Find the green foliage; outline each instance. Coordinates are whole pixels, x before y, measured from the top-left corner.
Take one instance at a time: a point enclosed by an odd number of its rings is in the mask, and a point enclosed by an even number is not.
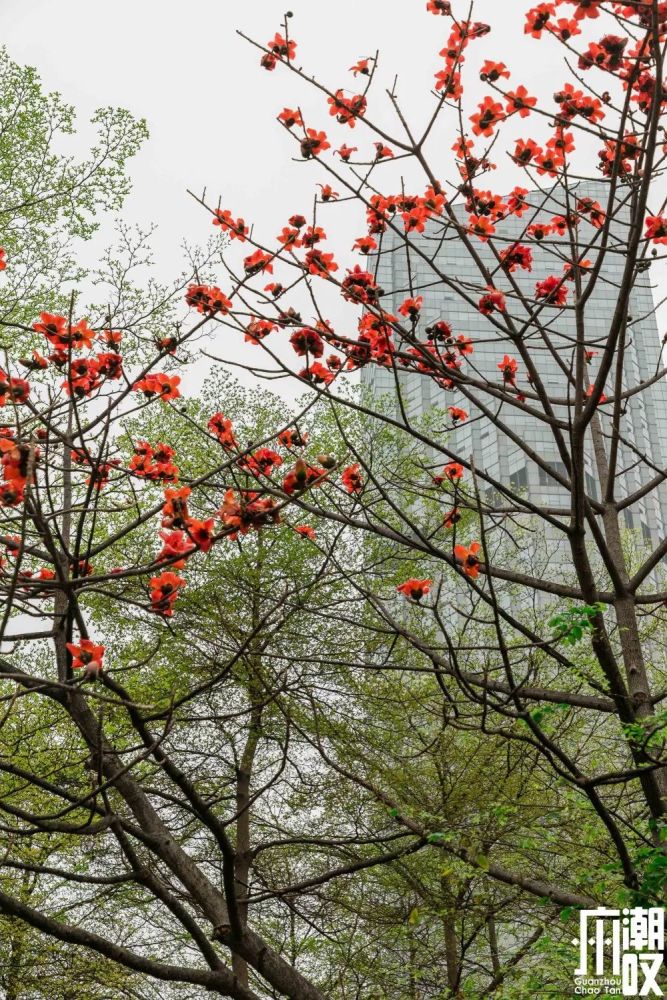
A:
[[[97,135],[86,157],[80,160],[68,152],[68,140],[76,130],[75,110],[56,93],[44,93],[36,69],[17,65],[2,47],[0,51],[0,242],[7,254],[7,268],[0,283],[0,322],[30,325],[39,311],[63,308],[67,301],[67,286],[81,281],[85,273],[76,260],[77,242],[90,239],[99,226],[99,212],[118,211],[131,187],[126,168],[128,160],[136,154],[148,134],[145,122],[134,118],[127,110],[108,107],[97,110],[90,123]],[[16,333],[11,342],[16,348]]]
[[[548,624],[557,634],[556,638],[562,641],[567,645],[573,646],[580,642],[585,635],[590,635],[594,628],[594,619],[606,610],[606,605],[599,603],[591,605],[572,606],[550,619]]]

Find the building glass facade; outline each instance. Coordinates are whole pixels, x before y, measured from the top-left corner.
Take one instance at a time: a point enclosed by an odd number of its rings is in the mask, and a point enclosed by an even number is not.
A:
[[[506,352],[519,360],[518,388],[530,389],[516,350],[474,306],[481,294],[479,268],[455,233],[432,225],[422,234],[413,234],[407,242],[391,230],[385,234],[377,264],[378,282],[385,291],[382,308],[395,314],[406,296],[423,295],[418,336],[424,340],[426,328],[440,319],[449,322],[455,335],[463,334],[475,343],[474,353],[466,359],[463,371],[499,386],[503,383],[497,366]],[[550,425],[481,391],[479,397],[510,430],[509,434],[480,414],[460,392],[441,390],[432,378],[415,372],[400,372],[399,383],[407,413],[412,420],[437,406],[460,406],[469,412],[469,420],[447,433],[446,446],[463,458],[473,457],[477,467],[540,505],[565,511],[569,504],[568,491],[528,456],[510,435],[514,434],[558,473],[567,476]],[[622,418],[616,499],[632,495],[667,467],[667,381],[664,377],[627,399]],[[547,306],[539,315],[546,326],[549,344],[534,328],[527,327],[525,337],[549,396],[560,401],[554,408],[557,416],[567,421],[574,407],[567,405],[572,393],[562,366],[571,367],[576,330],[574,312]],[[623,369],[624,392],[654,379],[660,367],[661,347],[648,271],[632,293],[630,324]],[[625,235],[621,210],[602,273],[585,311],[586,344],[594,351],[596,339],[604,345],[614,311],[624,263],[623,250]],[[654,544],[665,537],[667,522],[667,488],[664,483],[625,510],[625,525],[641,532],[645,541]],[[517,271],[512,276],[532,303],[536,282],[553,274],[562,275],[563,262],[553,255],[559,241],[550,237],[549,250],[533,243],[532,272]],[[362,372],[362,381],[375,395],[396,394],[396,379],[393,370],[369,365]],[[528,196],[531,206],[540,206],[540,222],[565,213],[559,197],[536,192]],[[590,496],[600,500],[601,484],[590,436],[586,448],[586,487]],[[498,231],[504,240],[519,239],[527,220],[512,217],[501,223]],[[577,188],[577,195],[591,197],[606,206],[606,186],[588,183]],[[487,266],[498,273],[498,265],[488,245],[475,240],[475,248]],[[603,431],[611,430],[611,407],[598,408]],[[471,304],[465,301],[439,274],[470,291]],[[580,242],[596,238],[596,230],[587,224],[581,227]],[[509,288],[506,275],[498,276],[498,288]],[[511,302],[510,311],[522,323],[522,315]],[[596,376],[596,357],[589,366],[592,379]],[[613,394],[613,367],[606,393]],[[567,236],[561,241],[567,259]]]

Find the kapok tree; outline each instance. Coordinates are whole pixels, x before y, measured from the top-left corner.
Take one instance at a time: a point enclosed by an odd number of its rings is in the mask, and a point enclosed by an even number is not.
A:
[[[61,781],[32,762],[0,761],[8,786],[2,801],[5,833],[14,838],[45,834],[104,836],[119,850],[137,887],[181,926],[199,957],[195,963],[169,963],[117,944],[111,935],[58,918],[2,889],[0,910],[68,943],[89,947],[134,970],[245,999],[260,995],[225,962],[229,950],[273,993],[316,999],[321,991],[241,918],[233,846],[224,819],[165,747],[169,721],[132,697],[86,610],[95,591],[173,623],[191,565],[227,539],[271,528],[287,505],[395,545],[396,558],[423,559],[424,572],[384,588],[350,576],[368,611],[381,619],[391,642],[408,644],[432,664],[451,723],[525,745],[588,805],[613,855],[627,898],[654,900],[664,868],[660,840],[666,801],[658,695],[646,660],[644,631],[660,627],[666,595],[653,582],[665,542],[630,566],[621,528],[621,513],[641,497],[619,494],[615,476],[625,446],[624,403],[649,387],[625,384],[623,360],[632,332],[628,303],[667,231],[655,188],[662,161],[662,67],[667,4],[593,1],[541,4],[527,15],[526,27],[543,45],[563,46],[582,65],[542,108],[525,87],[508,88],[508,67],[490,59],[480,69],[488,92],[477,111],[464,105],[464,82],[476,48],[493,41],[491,26],[433,0],[427,8],[447,29],[431,112],[418,131],[391,92],[400,132],[393,135],[369,113],[377,61],[362,58],[351,71],[366,83],[358,95],[317,83],[323,105],[344,129],[369,129],[372,141],[367,158],[343,143],[336,161],[321,122],[306,122],[297,105],[278,114],[302,156],[324,170],[315,209],[290,206],[282,233],[264,242],[232,207],[210,205],[212,220],[243,252],[239,268],[230,255],[224,289],[198,281],[187,289],[186,304],[200,315],[190,326],[165,329],[156,342],[119,324],[89,323],[76,310],[38,317],[30,328],[42,341],[31,358],[6,358],[0,390],[7,417],[3,432],[4,641],[13,645],[0,664],[10,709],[29,696],[52,705],[54,733],[67,735],[68,766]],[[122,444],[124,423],[141,407],[167,406],[192,426],[180,398],[179,351],[207,326],[235,329],[262,358],[259,368],[299,380],[314,398],[353,408],[410,436],[424,448],[423,468],[411,483],[392,483],[374,466],[367,444],[340,432],[356,458],[342,470],[329,454],[314,454],[294,417],[247,447],[224,412],[210,414],[200,432],[210,444],[210,471],[183,483],[175,441],[136,440],[129,455]],[[492,850],[480,857],[337,753],[335,733],[315,724],[311,741],[329,767],[374,798],[417,844],[426,843],[489,877],[561,907],[600,902],[593,878],[551,881]],[[448,433],[469,419],[466,406],[446,403],[446,392],[459,392],[480,415],[512,438],[511,411],[532,415],[550,429],[565,472],[551,465],[514,434],[515,444],[564,488],[565,504],[556,512],[495,478],[448,442]],[[427,330],[420,324],[422,279],[409,271],[405,297],[395,314],[385,309],[376,271],[389,233],[413,261],[419,244],[412,235],[428,228],[464,246],[478,276],[464,282],[442,271],[435,255],[419,253],[420,265],[478,315],[479,335],[461,335],[444,316]],[[572,553],[573,581],[536,575],[495,554],[497,537],[518,541],[517,515],[527,515],[557,532]],[[214,837],[222,870],[222,883],[185,850],[141,773],[147,759],[158,765],[189,812]],[[357,203],[368,223],[355,248],[370,255],[368,266],[342,267],[323,245],[322,206],[335,207],[339,191]],[[403,372],[416,373],[442,393],[447,421],[439,433],[411,419],[404,399]],[[392,375],[399,416],[342,392],[346,372],[373,365]],[[609,330],[590,332],[587,307],[612,255],[623,260]],[[504,131],[514,118],[527,132],[508,148],[518,181],[510,198],[484,190]],[[286,22],[262,51],[263,68],[287,70],[309,87]],[[572,184],[587,171],[578,158],[587,141],[599,151],[605,198],[578,198]],[[421,173],[419,195],[381,185],[382,174],[398,158]],[[529,268],[537,243],[554,261],[554,271],[528,295],[518,273]],[[429,141],[441,126],[450,128],[453,163],[430,162]],[[536,345],[559,358],[564,389],[544,384]],[[498,342],[497,375],[475,369],[475,357],[491,335]],[[326,320],[319,290],[338,291],[347,308],[339,324]],[[665,473],[639,451],[635,462],[647,468],[641,498],[661,488]],[[536,593],[561,602],[551,628],[530,611]],[[546,218],[534,193],[545,180],[563,210]],[[448,600],[445,579],[465,584],[468,603]],[[587,443],[597,458],[597,490],[586,483]],[[573,314],[576,336],[560,333],[557,317]],[[540,147],[527,126],[539,119],[548,137]],[[75,879],[78,873],[45,866],[44,875]],[[123,545],[151,529],[152,546]],[[286,360],[285,340],[300,360],[295,367]],[[502,237],[518,218],[522,236]],[[546,710],[564,705],[562,723]]]
[[[316,161],[321,174],[313,205],[287,205],[282,232],[268,239],[240,207],[202,203],[242,253],[226,258],[232,306],[213,321],[237,332],[263,356],[249,370],[297,379],[330,402],[359,410],[401,429],[424,446],[424,466],[409,502],[394,502],[391,485],[359,442],[345,481],[355,502],[343,510],[327,502],[325,490],[295,500],[304,509],[423,556],[426,572],[399,585],[399,594],[437,622],[439,641],[429,644],[406,622],[386,591],[368,586],[360,592],[398,636],[428,656],[438,677],[448,678],[447,699],[473,701],[481,728],[532,747],[565,783],[586,799],[611,846],[628,898],[655,899],[665,870],[661,845],[667,788],[662,732],[660,670],[648,650],[661,650],[666,593],[659,574],[667,543],[653,534],[630,550],[624,514],[641,500],[664,510],[665,470],[634,437],[627,413],[665,376],[658,340],[653,345],[652,376],[628,381],[626,358],[635,334],[634,301],[667,241],[667,220],[659,184],[665,156],[662,124],[667,3],[572,0],[540,4],[527,12],[520,30],[553,58],[562,50],[552,95],[539,100],[494,49],[493,24],[474,19],[476,9],[434,0],[426,8],[444,30],[430,106],[416,125],[393,88],[386,99],[398,125],[389,127],[373,98],[378,56],[361,59],[352,66],[349,87],[326,85],[301,68],[289,16],[266,46],[255,42],[263,69],[293,75],[295,99],[276,115],[304,161]],[[557,507],[490,473],[469,451],[456,450],[454,432],[472,416],[476,422],[493,424],[542,475],[562,488]],[[326,245],[338,201],[357,205],[361,231],[352,248],[367,260],[345,266]],[[489,864],[489,875],[561,904],[584,905],[596,897]],[[568,554],[569,578],[561,557],[544,575],[526,567],[521,551],[525,520]],[[352,400],[343,388],[347,373],[378,368],[393,385],[394,405]],[[442,419],[436,432],[418,424],[407,400],[405,374],[429,381]],[[475,335],[461,333],[448,314],[427,323],[420,319],[434,285],[448,292],[455,308],[475,317]],[[517,413],[546,428],[558,462],[550,461],[516,430]],[[471,267],[459,278],[444,265],[440,249],[450,241],[466,254]],[[314,87],[321,96],[322,119],[306,120],[296,86]],[[571,720],[583,713],[585,740],[597,731],[596,754],[569,737]],[[509,196],[489,189],[500,155],[506,162]],[[466,79],[482,80],[485,95],[476,108],[466,104]],[[609,307],[607,328],[596,325],[594,298],[603,289]],[[439,520],[424,519],[422,498],[437,495],[443,500]],[[420,837],[429,829],[391,802],[399,821]],[[359,146],[350,146],[323,129],[327,113]],[[317,481],[321,472],[304,451],[300,482]],[[391,255],[397,259],[400,288],[382,287]],[[268,478],[278,497],[294,496],[293,479]],[[450,599],[447,578],[465,584],[470,603]],[[538,281],[525,280],[539,260],[552,266]],[[544,708],[555,703],[567,712],[561,725]],[[543,375],[543,358],[556,367],[557,385]],[[334,290],[346,304],[330,322]],[[498,354],[491,368],[482,362],[492,343]],[[454,152],[449,162],[441,156],[443,134]],[[629,467],[639,472],[635,489],[624,478]],[[533,608],[554,605],[541,622]],[[383,789],[365,784],[385,804]],[[389,292],[399,305],[386,309]]]
[[[138,326],[112,329],[76,315],[74,296],[68,315],[41,313],[32,326],[17,329],[23,340],[32,335],[39,344],[28,358],[8,358],[0,375],[2,482],[0,489],[3,615],[0,672],[7,712],[2,721],[13,754],[2,755],[2,831],[10,848],[3,867],[18,876],[0,886],[0,911],[70,945],[85,946],[129,969],[169,982],[197,985],[226,996],[254,999],[247,971],[281,994],[316,998],[322,995],[246,923],[238,875],[240,860],[225,818],[163,745],[171,726],[170,718],[135,700],[123,681],[121,662],[94,625],[99,604],[127,608],[170,627],[193,560],[204,559],[214,546],[278,524],[284,504],[261,481],[277,465],[288,465],[295,489],[306,490],[296,453],[297,433],[285,427],[276,448],[239,446],[230,419],[213,411],[200,423],[190,417],[180,389],[179,357],[213,312],[230,307],[221,291],[191,284],[186,298],[202,313],[186,328],[176,323],[156,340]],[[129,881],[178,928],[200,960],[163,961],[117,943],[117,931],[59,918],[59,907],[72,905],[68,885],[121,885]],[[213,839],[224,873],[223,884],[182,846],[178,820],[164,815],[142,772],[147,759],[168,776],[172,799],[197,818]],[[208,464],[198,477],[181,481],[177,448],[167,441],[129,438],[127,432],[148,408],[169,408],[174,442],[180,423],[203,442]],[[108,875],[90,855],[85,875],[75,871],[90,837],[106,839],[127,870]],[[21,891],[21,871],[56,880],[58,900],[39,907]],[[36,736],[46,725],[51,732],[58,759]],[[150,670],[156,648],[134,665],[133,671]],[[26,753],[15,747],[16,726],[24,732]],[[41,846],[32,853],[20,849],[26,837]],[[339,474],[322,467],[319,479]],[[234,972],[224,956],[234,954]]]

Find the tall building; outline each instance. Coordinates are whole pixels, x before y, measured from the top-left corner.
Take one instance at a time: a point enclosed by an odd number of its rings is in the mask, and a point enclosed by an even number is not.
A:
[[[437,270],[451,278],[459,287],[468,288],[475,303],[480,298],[480,271],[455,233],[434,222],[407,242],[391,230],[385,234],[377,263],[379,284],[384,288],[383,309],[395,313],[406,296],[423,295],[419,334],[423,340],[425,329],[438,320],[448,321],[454,332],[471,338],[476,347],[464,367],[499,386],[503,380],[497,366],[506,352],[519,360],[518,386],[530,389],[519,356],[488,320],[437,277]],[[469,412],[469,420],[447,434],[447,446],[463,457],[473,456],[476,466],[539,504],[563,510],[570,504],[567,491],[495,424],[481,415],[460,392],[441,390],[432,379],[413,371],[398,376],[406,410],[412,420],[435,406],[460,406]],[[616,498],[632,495],[667,467],[667,379],[663,378],[627,400],[622,420]],[[660,366],[661,347],[649,279],[649,270],[632,293],[630,331],[624,358],[624,391],[654,378]],[[569,368],[576,331],[573,311],[548,306],[539,314],[548,327],[548,343],[532,329],[525,336],[541,377],[551,396],[566,400],[572,395],[560,362]],[[586,340],[594,351],[596,337],[603,343],[609,330],[624,262],[623,254],[626,232],[622,210],[613,228],[611,247],[598,284],[585,309]],[[479,398],[558,474],[567,474],[549,425],[483,392]],[[626,525],[641,532],[645,541],[653,545],[667,534],[667,485],[663,484],[632,504],[624,513]],[[533,254],[532,272],[517,271],[513,275],[531,303],[535,298],[535,283],[553,274],[563,275],[563,262],[552,253],[559,241],[568,255],[567,238],[549,238],[546,248],[531,242]],[[566,212],[559,192],[546,195],[538,190],[527,197],[533,208],[521,220],[513,216],[500,224],[497,233],[508,242],[521,237],[527,220],[545,222]],[[393,371],[370,365],[362,371],[362,382],[378,395],[397,394]],[[587,492],[600,500],[600,481],[589,434],[585,454]],[[603,182],[586,182],[577,187],[577,197],[590,197],[606,206],[608,188]],[[498,263],[487,244],[474,240],[476,251],[493,272],[498,270]],[[595,238],[596,230],[589,223],[580,227],[580,242]],[[603,429],[610,430],[611,408],[599,407]],[[555,414],[567,420],[568,405],[558,405]],[[591,358],[590,376],[597,374],[597,359]],[[507,288],[507,278],[501,273],[497,286]],[[606,393],[613,394],[612,375]]]

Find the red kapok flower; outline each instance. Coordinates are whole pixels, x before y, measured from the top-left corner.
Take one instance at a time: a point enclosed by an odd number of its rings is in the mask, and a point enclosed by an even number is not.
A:
[[[411,578],[396,588],[398,592],[402,594],[407,598],[414,601],[419,601],[430,592],[433,581],[430,579],[420,580],[415,578]]]
[[[209,551],[213,543],[213,537],[214,519],[199,520],[191,518],[187,522],[186,529],[188,536],[196,545],[198,549],[205,553]]]
[[[324,343],[322,337],[314,329],[308,328],[304,328],[294,331],[290,338],[290,342],[296,354],[300,356],[311,355],[316,358],[322,357],[324,350]]]
[[[476,114],[471,116],[470,120],[473,124],[473,133],[476,135],[492,136],[496,125],[504,119],[505,115],[502,104],[494,100],[492,96],[487,96],[482,103],[478,104],[479,110]]]
[[[186,581],[171,571],[166,571],[150,580],[150,588],[151,610],[163,617],[171,617],[173,613],[173,606],[178,596],[178,591],[186,585]]]
[[[515,382],[516,375],[518,368],[518,364],[516,360],[505,354],[504,358],[497,366],[502,373],[504,382],[512,384]]]
[[[417,296],[417,297],[405,299],[398,308],[398,312],[402,315],[413,320],[417,319],[423,304],[423,296]]]
[[[353,245],[352,250],[359,250],[362,254],[367,254],[374,251],[378,248],[377,242],[370,236],[365,236],[357,239]]]
[[[335,200],[339,197],[339,193],[334,191],[329,184],[319,184],[321,191],[320,199],[324,202]]]
[[[169,561],[174,568],[180,568],[185,565],[185,560],[196,551],[196,547],[184,531],[180,530],[162,531],[158,534],[163,543],[163,547],[156,558],[156,562],[160,562]]]
[[[526,16],[525,33],[530,35],[535,38],[540,38],[542,32],[547,26],[550,18],[555,15],[555,6],[551,3],[541,3],[529,11]]]
[[[444,515],[443,522],[443,526],[448,529],[452,529],[460,521],[462,517],[461,513],[458,507],[454,507]]]
[[[220,226],[223,232],[229,232],[232,239],[237,239],[241,242],[245,242],[249,230],[243,218],[234,219],[228,209],[223,210],[217,209],[214,213],[214,217],[212,221],[213,225]]]
[[[542,299],[549,304],[561,307],[566,304],[568,291],[567,287],[562,280],[555,276],[550,276],[545,279],[536,283],[536,299]]]
[[[176,529],[180,532],[189,523],[190,519],[188,507],[188,500],[191,494],[191,488],[186,486],[178,489],[168,488],[164,491],[165,501],[162,513],[162,527],[167,528]]]
[[[317,247],[307,253],[304,259],[304,267],[310,274],[322,277],[328,276],[329,274],[338,270],[339,266],[335,261],[333,253],[320,251]]]
[[[238,448],[238,444],[234,435],[232,421],[224,417],[222,413],[218,412],[211,417],[207,425],[209,431],[216,436],[221,445],[228,450],[233,450]]]
[[[454,406],[450,406],[448,409],[451,418],[454,425],[464,422],[468,419],[468,413],[464,409]]]
[[[298,373],[298,377],[316,385],[329,385],[334,379],[334,373],[317,361],[302,370]]]
[[[515,271],[517,267],[529,271],[532,269],[532,250],[528,247],[517,243],[500,251],[501,264],[504,270],[511,272]]]
[[[480,71],[480,79],[486,82],[495,82],[502,77],[509,80],[510,73],[504,63],[490,60],[486,60]]]
[[[370,57],[357,60],[359,61],[349,68],[355,77],[359,74],[367,76],[370,74],[370,63],[375,61]]]
[[[283,447],[290,448],[303,447],[307,444],[309,436],[307,433],[302,433],[297,430],[287,429],[278,435],[278,442]]]
[[[518,113],[522,119],[530,115],[532,108],[537,104],[537,98],[530,96],[524,85],[520,85],[515,91],[506,92],[506,112],[508,116],[514,114]]]
[[[293,110],[289,108],[284,108],[282,112],[278,115],[278,119],[289,128],[296,126],[300,127],[303,126],[303,122],[301,114],[298,110]]]
[[[490,287],[487,293],[480,298],[478,305],[479,311],[484,315],[489,315],[496,311],[504,312],[506,308],[505,294],[500,291]]]
[[[305,525],[300,525],[295,528],[296,533],[302,536],[314,541],[316,538],[316,534],[314,530],[311,526]]]
[[[464,573],[471,578],[475,579],[479,576],[480,560],[477,555],[481,547],[480,542],[474,542],[468,547],[461,545],[455,546],[454,551],[455,556],[458,562],[460,562]]]
[[[61,316],[47,313],[40,313],[40,323],[33,324],[33,329],[37,332],[44,334],[51,344],[57,349],[65,349],[69,347],[73,350],[92,347],[95,336],[95,332],[88,326],[86,321],[82,320],[76,324],[70,325],[67,319]]]
[[[301,141],[300,147],[303,158],[308,159],[318,155],[330,148],[330,144],[327,140],[327,136],[325,132],[316,130],[309,127],[306,131],[306,136]]]
[[[646,220],[646,231],[645,235],[646,239],[650,239],[653,243],[660,244],[667,244],[667,217],[661,216],[648,216]]]
[[[378,161],[384,159],[393,158],[394,154],[392,150],[387,146],[380,142],[377,142],[374,144],[376,149],[375,160]]]
[[[261,272],[273,273],[272,260],[271,255],[258,249],[252,254],[246,257],[243,262],[245,271],[247,275],[252,275]]]
[[[440,485],[446,480],[453,483],[457,482],[463,477],[465,470],[461,464],[456,462],[450,462],[445,466],[440,474],[432,478],[435,485]]]
[[[275,58],[285,59],[288,61],[292,60],[295,56],[297,44],[294,40],[286,40],[280,33],[276,33],[273,39],[267,41],[267,47]]]
[[[496,232],[496,228],[491,219],[485,215],[480,216],[473,214],[469,216],[468,225],[468,231],[476,236],[483,242],[487,242],[489,238]]]
[[[360,472],[360,465],[357,463],[342,471],[341,480],[347,492],[351,494],[361,492],[364,486],[363,479]]]
[[[85,669],[86,676],[99,674],[102,670],[105,647],[102,645],[98,645],[87,639],[81,639],[78,644],[72,643],[66,643],[66,647],[72,658],[72,663],[71,665],[73,669]]]
[[[347,124],[354,129],[356,123],[355,119],[363,117],[367,107],[367,101],[365,95],[356,95],[350,98],[345,98],[343,89],[338,89],[333,96],[328,97],[328,103],[330,106],[330,115],[335,116],[339,124]]]

